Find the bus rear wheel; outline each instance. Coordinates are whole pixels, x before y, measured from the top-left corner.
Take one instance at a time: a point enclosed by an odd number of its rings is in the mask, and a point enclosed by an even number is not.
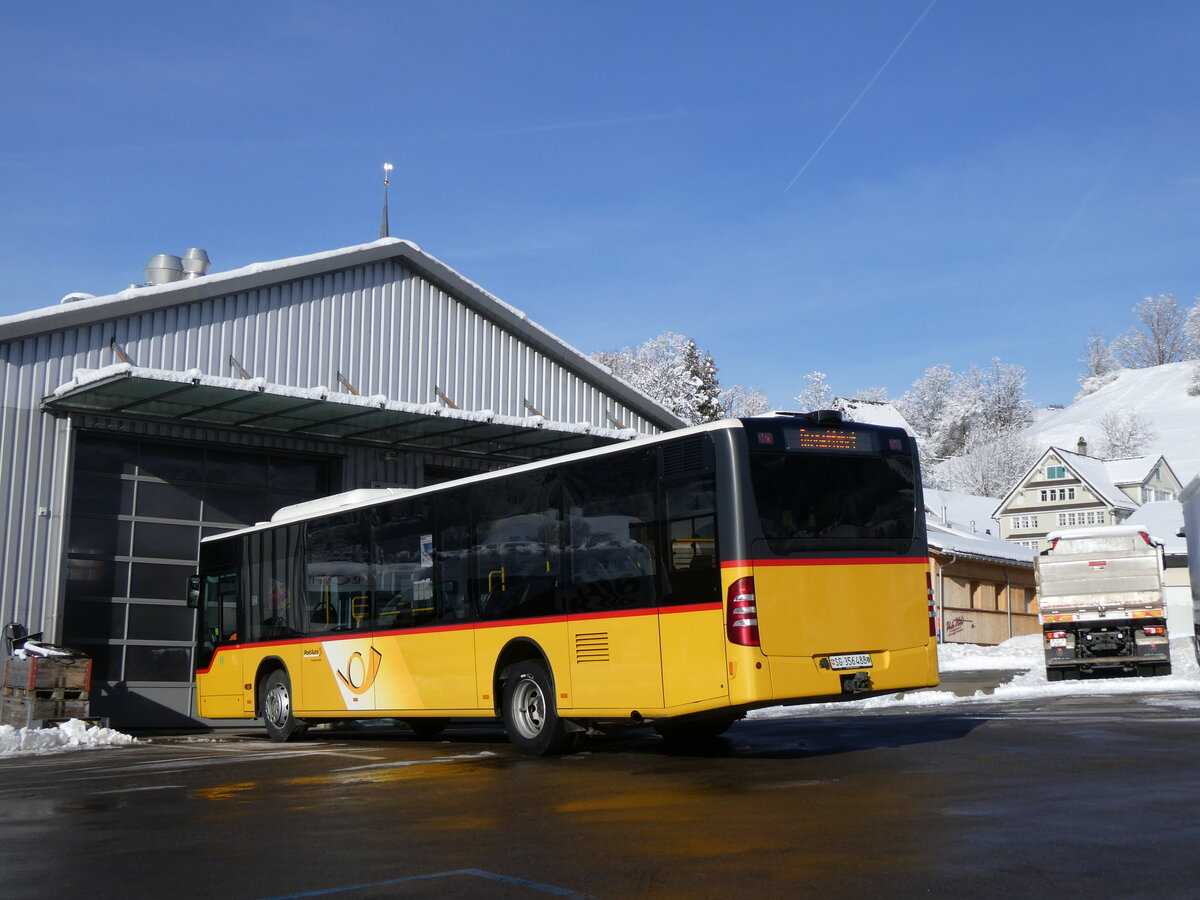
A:
[[[276,742],[284,742],[303,737],[309,724],[296,719],[293,714],[290,680],[286,671],[278,669],[271,672],[263,682],[260,707],[269,737]]]
[[[505,671],[502,711],[506,732],[511,742],[523,752],[537,756],[553,755],[565,752],[572,743],[564,722],[557,714],[551,679],[545,666],[534,659],[510,665]]]

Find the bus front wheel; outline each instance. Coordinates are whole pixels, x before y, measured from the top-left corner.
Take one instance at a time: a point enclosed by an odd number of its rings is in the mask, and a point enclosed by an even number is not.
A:
[[[510,665],[505,673],[502,711],[506,732],[511,742],[525,753],[537,756],[553,755],[564,752],[572,741],[564,722],[557,714],[551,679],[545,666],[533,659]]]
[[[271,740],[278,742],[284,742],[302,737],[307,730],[307,724],[295,718],[292,709],[292,696],[289,677],[285,671],[277,669],[271,672],[263,683],[261,704],[260,706],[266,729]]]

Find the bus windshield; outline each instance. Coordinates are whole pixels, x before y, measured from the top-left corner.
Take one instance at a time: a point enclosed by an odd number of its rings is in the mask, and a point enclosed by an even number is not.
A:
[[[852,455],[757,451],[750,454],[750,472],[760,524],[771,554],[781,555],[818,550],[886,550],[902,553],[909,551],[914,538],[915,516],[914,467],[910,456]]]

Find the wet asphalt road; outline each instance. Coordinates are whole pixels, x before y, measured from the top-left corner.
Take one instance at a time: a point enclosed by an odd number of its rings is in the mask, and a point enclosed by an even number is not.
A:
[[[423,741],[399,728],[316,733],[303,744],[271,745],[252,730],[202,738],[156,737],[133,747],[0,760],[0,897],[340,898],[543,897],[1195,897],[1200,876],[1200,831],[1195,812],[1200,796],[1200,697],[1194,695],[1065,697],[1002,703],[987,701],[921,711],[861,712],[742,722],[713,745],[679,754],[646,733],[594,742],[585,752],[557,759],[526,759],[508,745],[498,727],[454,726],[442,739]],[[943,688],[974,690],[966,673],[947,676]]]

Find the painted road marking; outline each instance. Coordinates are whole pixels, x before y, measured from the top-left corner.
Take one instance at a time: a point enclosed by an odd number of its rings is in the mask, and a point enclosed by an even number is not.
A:
[[[520,878],[498,874],[478,869],[462,869],[445,872],[411,876],[370,883],[362,883],[266,898],[262,900],[301,900],[305,898],[329,896],[337,894],[439,879],[465,876],[503,883],[553,896],[572,898],[576,900],[591,900],[590,896],[568,889]]]

